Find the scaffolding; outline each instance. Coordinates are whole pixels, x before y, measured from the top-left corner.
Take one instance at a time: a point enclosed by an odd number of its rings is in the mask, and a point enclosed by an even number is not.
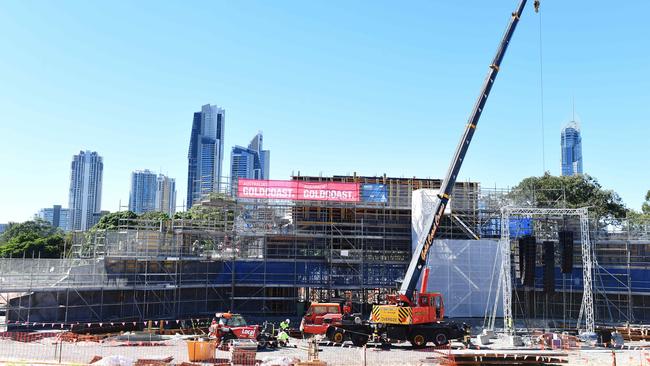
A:
[[[211,213],[200,219],[146,220],[122,220],[115,229],[74,233],[68,247],[69,257],[57,260],[33,259],[0,259],[0,309],[12,323],[140,322],[150,320],[178,320],[212,316],[215,312],[228,310],[245,313],[250,319],[300,317],[310,302],[350,298],[355,304],[355,312],[369,313],[371,304],[380,302],[394,292],[410,261],[412,248],[411,203],[414,190],[440,188],[440,179],[361,177],[353,175],[329,177],[295,176],[291,179],[315,182],[355,182],[361,185],[374,185],[386,191],[385,198],[349,203],[322,201],[285,201],[262,199],[239,199],[225,195],[206,198],[197,206]],[[592,218],[589,230],[593,245],[593,294],[594,318],[596,322],[650,321],[650,277],[645,269],[650,265],[650,224],[623,220],[606,225]],[[562,191],[532,192],[482,187],[476,182],[458,182],[455,187],[450,214],[444,217],[438,239],[464,241],[459,251],[478,242],[496,240],[502,236],[501,207],[537,202],[541,194],[556,206],[566,206]],[[582,294],[582,271],[557,277],[557,293],[540,295],[539,285],[530,293],[514,285],[512,295],[525,300],[513,308],[513,317],[569,320],[579,317]],[[539,217],[533,227],[540,234],[554,231],[541,223],[547,219]],[[579,231],[578,222],[569,224]],[[226,192],[236,192],[222,184]]]
[[[370,304],[380,301],[395,290],[408,264],[411,254],[411,199],[413,190],[422,188],[437,189],[441,180],[348,176],[324,178],[295,176],[294,180],[353,182],[378,185],[385,191],[385,199],[349,203],[322,201],[283,201],[263,199],[237,199],[225,195],[203,200],[197,206],[211,212],[202,220],[122,220],[116,229],[74,233],[69,249],[70,257],[49,263],[46,276],[36,270],[42,265],[8,260],[2,272],[6,279],[0,285],[8,320],[25,322],[107,322],[177,319],[211,316],[216,311],[231,310],[247,314],[250,318],[300,316],[309,302],[349,297],[357,304],[354,311],[369,312]],[[452,216],[443,223],[442,237],[471,239],[466,229],[479,233],[479,206],[480,188],[478,183],[465,182],[457,184]]]

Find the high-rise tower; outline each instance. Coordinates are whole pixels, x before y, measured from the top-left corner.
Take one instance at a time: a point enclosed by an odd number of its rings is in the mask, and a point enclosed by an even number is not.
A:
[[[569,176],[583,173],[583,167],[582,150],[580,125],[574,118],[561,130],[562,174],[564,176]]]
[[[224,147],[225,110],[215,105],[203,105],[200,112],[195,112],[194,116],[188,154],[188,174],[187,205],[188,209],[203,196],[212,192],[218,192],[220,188]]]
[[[270,150],[263,150],[263,136],[260,131],[251,141],[247,148],[240,146],[233,146],[231,153],[231,172],[230,172],[232,187],[232,193],[236,192],[238,178],[259,179],[269,179]]]
[[[166,176],[162,174],[159,174],[157,180],[157,187],[155,201],[156,211],[164,212],[168,214],[170,217],[174,215],[176,206],[176,200],[175,179]]]
[[[134,171],[131,176],[131,189],[129,197],[129,210],[138,214],[141,214],[147,212],[156,211],[157,175],[149,170],[143,170],[139,171]]]
[[[41,208],[35,216],[43,220],[47,221],[54,227],[60,228],[65,231],[68,230],[68,224],[69,210],[66,208],[62,208],[61,205],[54,205],[50,208]]]
[[[80,151],[79,155],[74,155],[71,165],[71,174],[69,194],[69,210],[68,229],[85,231],[92,227],[96,222],[99,216],[98,214],[101,210],[102,179],[103,175],[103,159],[97,152],[85,151]]]

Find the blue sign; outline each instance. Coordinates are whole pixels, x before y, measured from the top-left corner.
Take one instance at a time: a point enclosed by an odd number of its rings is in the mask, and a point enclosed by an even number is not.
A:
[[[387,198],[387,192],[385,184],[361,184],[361,197],[362,201],[367,202],[371,202],[386,203],[388,199]]]
[[[533,223],[531,218],[510,218],[509,223],[510,238],[518,238],[525,235],[533,235]]]

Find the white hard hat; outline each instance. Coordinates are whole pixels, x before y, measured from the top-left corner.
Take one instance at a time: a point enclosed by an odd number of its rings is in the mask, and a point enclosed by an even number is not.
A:
[[[290,319],[286,319],[286,322],[289,323],[290,323]]]

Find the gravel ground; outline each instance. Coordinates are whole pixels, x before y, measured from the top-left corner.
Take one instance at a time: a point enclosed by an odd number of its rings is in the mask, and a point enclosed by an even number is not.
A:
[[[94,343],[90,342],[64,343],[62,347],[61,361],[65,363],[87,363],[96,355],[105,357],[113,355],[118,355],[132,359],[173,357],[175,363],[189,361],[186,342],[182,339],[176,338],[164,342],[159,346],[121,346],[116,343]],[[27,364],[43,362],[59,362],[59,353],[53,339],[46,339],[36,342],[26,343],[0,339],[0,364]],[[422,365],[427,358],[441,357],[439,352],[447,353],[443,351],[425,350],[413,350],[407,344],[394,346],[391,350],[382,350],[370,347],[365,350],[366,365]],[[330,346],[321,346],[319,357],[329,365],[364,365],[364,349]],[[569,365],[608,365],[612,365],[612,351],[603,349],[591,350],[573,351],[569,353]],[[293,340],[297,348],[285,348],[258,352],[257,359],[262,360],[270,358],[293,357],[303,360],[307,360],[307,342],[303,340]],[[650,365],[646,358],[650,356],[650,352],[638,350],[616,350],[616,365]],[[229,359],[229,352],[217,351],[216,358]],[[432,360],[425,364],[436,364]]]

